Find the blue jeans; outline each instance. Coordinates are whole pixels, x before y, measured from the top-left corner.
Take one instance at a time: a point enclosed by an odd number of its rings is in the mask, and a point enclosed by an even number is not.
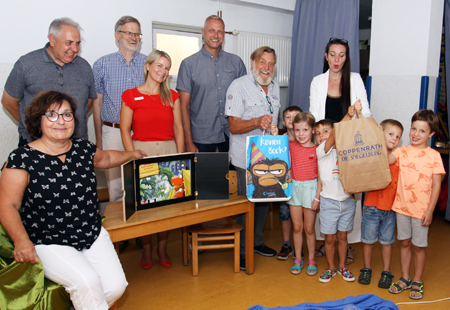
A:
[[[269,207],[268,201],[263,203],[255,203],[254,220],[254,245],[257,246],[261,245],[263,241],[263,231],[265,222]],[[246,177],[247,173],[246,170],[235,166],[236,169],[238,185],[238,195],[246,195]],[[246,214],[241,214],[236,216],[236,223],[242,225],[243,229],[240,234],[240,254],[245,256],[245,239],[246,227],[245,223],[246,219]]]
[[[279,205],[279,217],[281,221],[286,221],[291,220],[291,218],[290,214],[289,205],[284,201],[278,203]]]
[[[229,150],[229,137],[225,134],[224,133],[225,139],[225,141],[221,143],[206,144],[198,143],[194,142],[194,144],[197,148],[199,152],[216,152],[217,148],[219,152],[228,152]]]
[[[370,244],[374,244],[379,240],[381,244],[385,245],[389,245],[395,242],[396,213],[393,211],[387,211],[381,210],[375,207],[363,205],[363,210],[361,228],[361,239],[363,243]]]

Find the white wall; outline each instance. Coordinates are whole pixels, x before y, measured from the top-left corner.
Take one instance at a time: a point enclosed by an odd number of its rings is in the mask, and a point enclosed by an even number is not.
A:
[[[42,48],[48,40],[47,35],[49,25],[53,19],[66,16],[78,22],[84,30],[82,34],[82,50],[80,55],[92,65],[99,57],[117,50],[114,38],[114,25],[119,18],[124,15],[130,15],[135,17],[140,21],[143,35],[141,53],[148,54],[152,49],[152,21],[198,26],[202,27],[206,17],[217,13],[219,2],[210,0],[168,0],[164,1],[156,0],[145,1],[131,0],[127,1],[109,0],[100,0],[92,1],[82,0],[74,2],[51,0],[22,0],[18,1],[3,1],[0,12],[0,34],[3,43],[0,48],[0,90],[2,94],[6,79],[14,64],[20,56],[38,48]],[[293,18],[291,14],[279,13],[264,9],[259,9],[233,4],[221,3],[222,16],[226,24],[226,31],[236,30],[283,36],[291,36]],[[18,144],[17,127],[3,108],[0,112],[0,163],[4,162],[9,154]],[[224,50],[233,52],[233,38],[228,34],[225,39]],[[91,141],[95,141],[92,116],[89,123],[89,137]]]
[[[432,0],[428,1],[418,0],[378,0],[373,2],[372,13],[371,48],[370,72],[372,76],[378,75],[429,76],[438,76],[440,47],[443,15],[443,0]]]
[[[372,77],[371,110],[377,123],[387,118],[392,118],[401,122],[404,127],[404,133],[401,142],[404,146],[410,144],[408,135],[410,127],[410,120],[414,113],[419,110],[420,93],[422,76],[430,76],[428,92],[427,108],[434,109],[436,79],[439,74],[439,68],[443,14],[444,0],[432,0],[428,1],[418,0],[378,0],[373,2],[372,15],[371,43],[369,73]]]

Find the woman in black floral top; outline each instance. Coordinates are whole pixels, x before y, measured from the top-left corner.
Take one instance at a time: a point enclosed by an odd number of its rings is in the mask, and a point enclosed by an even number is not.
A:
[[[27,133],[38,139],[25,146],[14,150],[3,168],[0,180],[0,221],[14,242],[14,259],[19,262],[39,263],[38,256],[43,264],[45,277],[65,287],[70,294],[75,309],[108,309],[123,293],[127,284],[122,268],[107,231],[102,228],[98,206],[96,177],[94,167],[104,169],[114,167],[133,159],[141,158],[147,154],[138,150],[131,152],[107,151],[98,150],[93,143],[80,139],[71,139],[77,124],[75,116],[76,103],[70,96],[54,91],[39,93],[26,110]]]

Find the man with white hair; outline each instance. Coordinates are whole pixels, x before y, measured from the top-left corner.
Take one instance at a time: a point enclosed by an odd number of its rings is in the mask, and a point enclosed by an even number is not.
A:
[[[33,98],[41,91],[54,90],[65,93],[75,98],[77,103],[76,115],[79,122],[73,137],[88,139],[87,128],[87,113],[92,107],[93,100],[96,96],[93,74],[89,63],[78,55],[80,48],[80,25],[69,18],[55,19],[50,25],[48,35],[49,41],[44,48],[31,52],[19,58],[9,76],[6,82],[1,102],[4,107],[19,124],[19,147],[35,140],[26,132],[25,117],[25,110]]]
[[[225,110],[225,115],[229,118],[230,140],[230,160],[236,169],[238,182],[238,195],[246,195],[246,136],[257,136],[264,135],[265,131],[272,129],[277,125],[280,106],[280,88],[277,82],[273,80],[273,73],[276,62],[276,55],[275,50],[267,46],[262,46],[254,51],[251,55],[251,72],[233,81],[227,90]],[[254,228],[254,252],[264,256],[272,257],[278,253],[274,250],[268,247],[263,243],[263,229],[270,203],[255,203]],[[240,269],[245,270],[245,214],[236,216],[236,222],[244,227],[241,233],[240,248]]]

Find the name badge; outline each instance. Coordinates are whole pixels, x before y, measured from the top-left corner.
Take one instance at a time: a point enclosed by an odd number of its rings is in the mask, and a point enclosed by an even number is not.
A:
[[[135,97],[134,99],[135,101],[139,100],[143,100],[145,98],[142,96],[140,97]]]

